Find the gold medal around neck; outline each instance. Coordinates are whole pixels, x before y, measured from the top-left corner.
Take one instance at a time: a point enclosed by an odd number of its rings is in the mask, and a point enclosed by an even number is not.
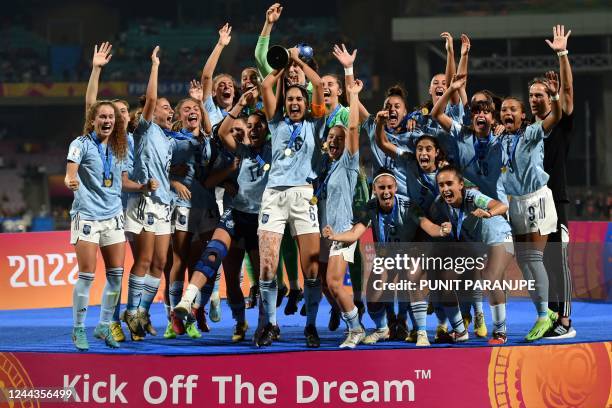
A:
[[[268,171],[270,168],[270,164],[266,163],[263,166],[263,170],[266,171]]]
[[[329,146],[328,142],[324,142],[322,146],[322,151],[327,152],[329,150]]]
[[[424,116],[428,115],[429,114],[429,110],[425,107],[424,106],[421,110],[421,114]]]
[[[506,173],[507,172],[507,168],[508,167],[504,166],[501,168],[501,172],[503,173]]]
[[[318,198],[316,196],[312,196],[309,202],[310,202],[311,205],[316,205],[318,202]]]
[[[107,187],[111,187],[112,185],[112,179],[104,179],[103,182],[104,186]]]
[[[289,148],[286,148],[284,151],[284,155],[288,157],[291,156],[292,152],[293,151]]]

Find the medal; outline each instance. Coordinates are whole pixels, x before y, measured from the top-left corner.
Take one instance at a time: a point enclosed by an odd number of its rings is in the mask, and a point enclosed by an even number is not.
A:
[[[312,196],[309,202],[312,205],[316,205],[318,202],[318,198],[316,196]]]
[[[501,169],[502,174],[506,173],[507,171],[507,167],[505,166],[504,165]]]
[[[284,155],[288,157],[291,156],[292,153],[292,149],[288,148],[287,147],[284,151]]]
[[[104,187],[111,187],[112,185],[112,178],[105,178],[104,177],[103,182]]]
[[[428,115],[429,114],[429,110],[425,107],[424,106],[421,110],[421,114],[424,116]]]
[[[322,146],[322,150],[323,152],[327,152],[329,148],[328,142],[324,142]]]
[[[270,164],[266,163],[265,165],[264,163],[263,169],[264,171],[268,171],[270,168]]]

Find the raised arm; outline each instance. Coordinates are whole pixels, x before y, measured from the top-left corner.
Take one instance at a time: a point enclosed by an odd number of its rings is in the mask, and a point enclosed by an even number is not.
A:
[[[439,36],[445,40],[445,47],[447,56],[446,61],[445,76],[447,84],[450,84],[454,75],[456,74],[455,57],[454,55],[453,38],[450,33],[446,32],[442,32]],[[455,93],[451,95],[450,101],[452,105],[456,105],[459,101],[459,93]]]
[[[363,84],[361,80],[356,80],[346,86],[347,91],[349,95],[350,108],[349,113],[349,120],[348,137],[346,141],[346,147],[351,155],[355,155],[359,150],[359,135],[360,131],[359,122],[359,93],[363,88]]]
[[[357,48],[350,54],[343,43],[341,47],[337,45],[334,45],[333,50],[333,54],[336,58],[342,65],[344,67],[345,77],[345,87],[354,82],[354,73],[353,71],[354,63],[357,53]],[[369,113],[363,104],[359,101],[359,122],[362,123],[369,117]]]
[[[91,106],[96,103],[100,74],[103,66],[104,66],[109,62],[112,57],[111,50],[112,46],[108,41],[101,44],[99,50],[96,44],[94,48],[94,53],[92,61],[92,69],[88,83],[85,98],[85,105],[86,115]]]
[[[312,98],[311,105],[323,105],[324,103],[323,82],[317,72],[315,71],[307,64],[299,58],[299,51],[296,47],[289,49],[291,59],[295,64],[301,68],[305,75],[307,79],[311,82],[313,87],[312,92]]]
[[[363,234],[367,230],[367,226],[360,222],[352,226],[351,230],[341,233],[337,234],[332,230],[331,226],[327,225],[322,231],[322,236],[330,240],[339,242],[352,243],[358,240]]]
[[[230,151],[234,152],[237,148],[238,144],[234,138],[230,133],[232,126],[244,108],[257,98],[257,88],[253,87],[242,95],[239,100],[228,113],[228,114],[219,127],[218,134],[224,146]]]
[[[468,57],[471,46],[470,40],[468,36],[462,33],[461,38],[462,47],[461,45],[461,55],[459,63],[458,68],[457,74],[461,74],[468,75]],[[468,103],[468,99],[466,89],[466,85],[460,88],[459,93],[460,100],[463,105],[465,105]]]
[[[466,79],[467,77],[464,75],[456,75],[453,79],[447,90],[438,100],[434,106],[432,110],[431,115],[440,125],[446,132],[450,131],[452,124],[452,120],[449,116],[445,114],[445,110],[448,103],[450,99],[451,94],[456,93],[461,87],[465,85]]]
[[[159,50],[159,46],[156,46],[153,51],[151,57],[152,62],[150,76],[146,92],[146,97],[145,104],[142,111],[142,117],[149,123],[153,118],[153,114],[155,107],[157,99],[158,76],[158,72],[160,61],[158,55]]]
[[[385,110],[377,112],[375,121],[376,125],[375,132],[375,140],[378,147],[387,155],[393,157],[397,157],[397,146],[396,146],[388,140],[384,127],[388,119],[389,112]]]
[[[192,80],[190,83],[189,96],[198,101],[200,109],[201,115],[201,121],[200,125],[204,131],[205,134],[211,134],[212,130],[212,125],[209,118],[208,113],[204,105],[203,90],[202,86],[200,82],[196,80]]]
[[[220,56],[224,48],[230,43],[232,27],[227,22],[219,31],[219,39],[205,64],[202,72],[201,81],[203,92],[204,101],[211,95],[213,83],[212,82],[214,72]]]
[[[554,71],[550,71],[546,73],[547,85],[547,89],[550,96],[551,94],[551,113],[544,119],[542,123],[542,127],[545,133],[549,132],[560,120],[562,115],[562,110],[560,98],[559,93],[559,82],[558,75]]]
[[[269,47],[270,35],[273,25],[279,20],[283,8],[278,2],[269,7],[266,13],[266,18],[255,49],[255,58],[257,67],[262,77],[266,76],[273,70],[267,62],[267,52]]]
[[[567,45],[567,41],[571,33],[570,29],[566,34],[564,25],[558,25],[553,28],[553,41],[545,40],[552,50],[556,52],[559,58],[560,70],[560,80],[561,84],[559,93],[561,98],[562,108],[565,113],[569,115],[573,112],[573,77],[568,55]]]
[[[270,120],[273,118],[276,112],[277,104],[277,97],[274,88],[284,71],[284,69],[278,71],[274,70],[269,74],[267,75],[262,83],[262,96],[265,114],[267,119]]]

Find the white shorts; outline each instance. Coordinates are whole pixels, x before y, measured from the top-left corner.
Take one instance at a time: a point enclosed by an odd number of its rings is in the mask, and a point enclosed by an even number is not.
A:
[[[259,216],[259,222],[258,231],[268,231],[283,234],[285,229],[285,224],[289,224],[291,236],[295,236],[313,233],[320,234],[319,228],[317,206],[310,203],[313,194],[313,190],[312,186],[298,186],[281,190],[273,189],[266,189],[263,194]]]
[[[533,193],[521,196],[512,196],[509,203],[509,217],[512,230],[515,235],[520,235],[538,232],[542,235],[547,235],[557,231],[557,215],[551,190],[546,185]]]
[[[354,255],[357,245],[358,241],[356,241],[351,244],[335,241],[331,241],[325,238],[321,238],[320,243],[320,248],[319,261],[325,263],[329,262],[329,258],[333,256],[342,256],[345,261],[350,263],[354,263]]]
[[[124,225],[124,218],[122,214],[109,219],[96,221],[92,220],[82,220],[78,214],[71,220],[71,237],[70,242],[73,246],[80,240],[94,243],[102,247],[119,243],[125,242]]]
[[[172,219],[172,232],[176,231],[180,231],[193,233],[197,232],[198,226],[200,222],[199,218],[200,214],[196,209],[192,209],[188,207],[178,206],[174,208]]]
[[[136,234],[140,234],[143,230],[147,232],[152,232],[156,235],[166,235],[171,234],[171,209],[170,205],[159,203],[153,200],[149,196],[141,195],[135,197],[131,197],[128,202],[128,207],[126,211],[126,218],[125,231]]]

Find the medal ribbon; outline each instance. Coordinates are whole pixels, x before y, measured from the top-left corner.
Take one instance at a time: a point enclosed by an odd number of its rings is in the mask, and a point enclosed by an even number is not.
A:
[[[97,136],[95,131],[90,134],[97,146],[98,151],[103,165],[103,174],[105,180],[111,180],[111,170],[113,162],[113,157],[112,150],[109,150],[107,145],[103,145]]]

